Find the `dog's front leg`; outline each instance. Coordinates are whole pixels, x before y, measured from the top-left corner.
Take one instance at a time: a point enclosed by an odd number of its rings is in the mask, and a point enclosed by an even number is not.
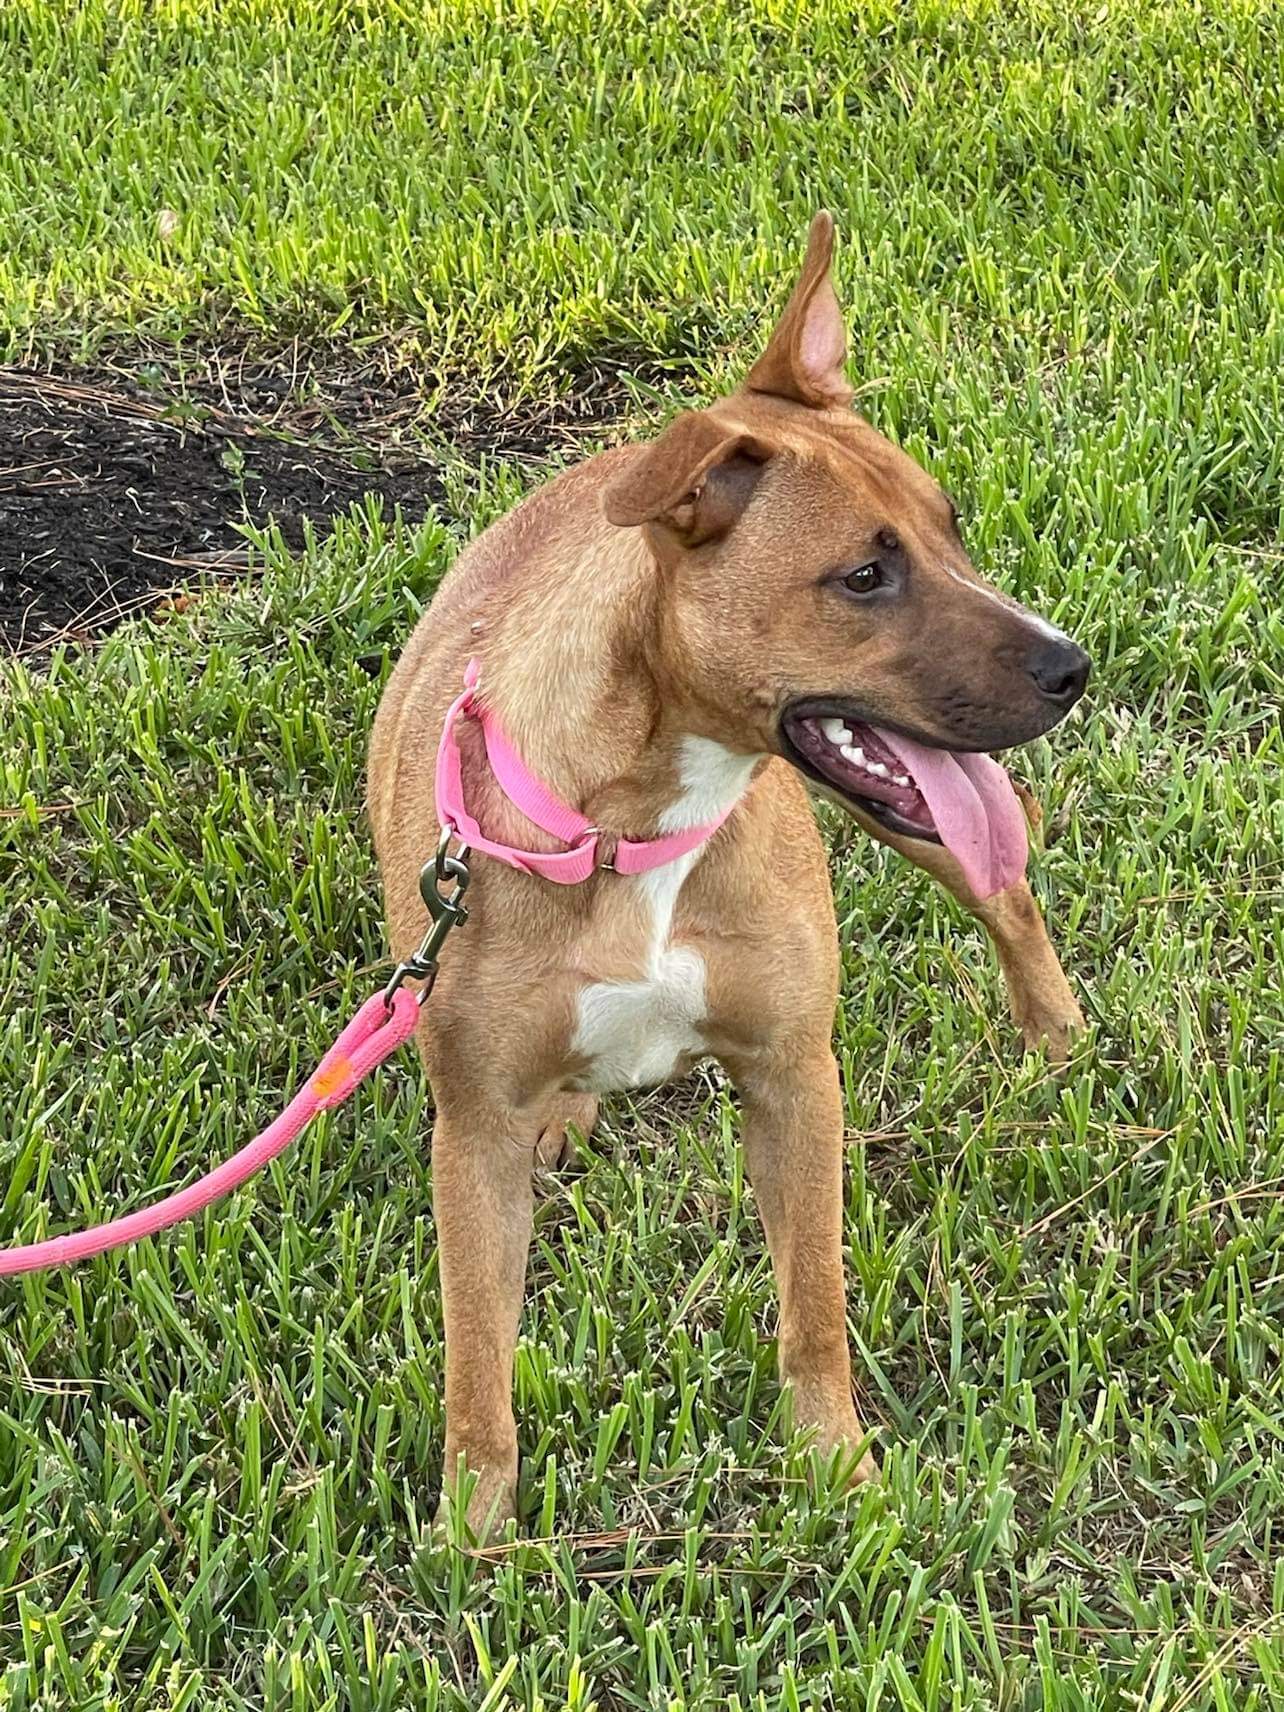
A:
[[[958,863],[943,846],[893,834],[865,815],[855,816],[868,831],[932,875],[984,925],[995,946],[1006,984],[1010,1013],[1028,1051],[1044,1048],[1053,1063],[1065,1062],[1073,1037],[1085,1028],[1084,1017],[1066,979],[1029,884],[1025,879],[987,899],[978,899],[966,883]],[[1027,813],[1038,809],[1027,797]]]
[[[1065,977],[1038,906],[1025,879],[986,900],[955,894],[984,924],[996,948],[1007,989],[1010,1014],[1028,1051],[1044,1048],[1054,1064],[1066,1061],[1073,1037],[1085,1029],[1085,1019]]]
[[[778,1350],[781,1377],[794,1391],[796,1425],[815,1430],[815,1447],[826,1457],[846,1451],[854,1454],[864,1435],[853,1404],[842,1257],[842,1217],[843,1111],[837,1067],[827,1044],[794,1057],[776,1057],[770,1065],[728,1066],[739,1087],[743,1104],[743,1138],[748,1172],[756,1194],[774,1268],[780,1301]],[[851,1471],[852,1484],[878,1475],[875,1458],[867,1451]]]
[[[528,1133],[513,1114],[476,1103],[466,1111],[439,1107],[432,1140],[433,1204],[440,1263],[446,1340],[446,1431],[442,1513],[448,1512],[465,1471],[476,1483],[467,1507],[468,1528],[479,1542],[498,1532],[516,1512],[517,1442],[512,1402],[513,1360],[532,1225],[532,1172],[538,1125],[531,1124]]]

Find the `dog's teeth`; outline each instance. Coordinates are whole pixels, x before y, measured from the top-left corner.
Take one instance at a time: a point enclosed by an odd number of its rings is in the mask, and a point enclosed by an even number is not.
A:
[[[884,779],[888,777],[888,768],[882,763],[867,762],[866,766],[869,771],[876,776]]]
[[[856,765],[864,766],[865,762],[863,750],[860,746],[853,746],[849,743],[843,743],[841,750],[843,756],[850,762]]]
[[[850,733],[841,719],[831,718],[821,721],[821,729],[824,736],[830,743],[839,746],[850,740]]]
[[[910,783],[908,775],[902,774],[894,775],[893,782],[899,786],[908,787]]]

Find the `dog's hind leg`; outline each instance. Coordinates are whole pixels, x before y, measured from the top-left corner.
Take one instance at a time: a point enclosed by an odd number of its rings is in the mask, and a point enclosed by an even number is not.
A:
[[[890,833],[867,816],[856,815],[867,831],[931,874],[984,925],[995,946],[1007,988],[1010,1013],[1027,1050],[1045,1049],[1053,1063],[1066,1060],[1072,1038],[1086,1027],[1083,1015],[1063,972],[1040,911],[1026,879],[982,901],[969,888],[955,859],[943,846]]]
[[[573,1127],[585,1140],[591,1134],[597,1119],[599,1102],[596,1095],[564,1093],[557,1096],[545,1116],[536,1145],[537,1163],[546,1168],[552,1168],[566,1161],[572,1147],[569,1126]]]
[[[853,1404],[842,1255],[843,1185],[843,1107],[837,1067],[827,1043],[800,1052],[773,1054],[770,1062],[727,1063],[743,1101],[743,1145],[775,1272],[780,1302],[778,1349],[781,1379],[793,1388],[795,1424],[813,1430],[815,1448],[825,1457],[851,1455],[850,1483],[878,1477],[877,1462],[868,1450],[857,1461],[855,1454],[865,1435]]]

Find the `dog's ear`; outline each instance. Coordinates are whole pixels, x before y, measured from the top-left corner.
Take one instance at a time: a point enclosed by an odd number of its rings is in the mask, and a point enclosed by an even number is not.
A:
[[[848,405],[854,394],[843,373],[846,346],[845,328],[830,273],[834,239],[833,217],[822,211],[814,217],[800,278],[767,347],[746,377],[744,388],[819,407]]]
[[[729,431],[706,413],[695,411],[680,414],[654,442],[639,448],[602,495],[602,510],[610,523],[623,527],[654,523],[673,531],[689,547],[725,535],[738,519],[750,497],[771,448],[752,435]]]

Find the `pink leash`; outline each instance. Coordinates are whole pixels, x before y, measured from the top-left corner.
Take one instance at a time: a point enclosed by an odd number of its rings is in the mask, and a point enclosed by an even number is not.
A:
[[[293,1143],[317,1113],[341,1104],[369,1074],[412,1035],[436,974],[438,953],[451,929],[468,919],[461,901],[470,875],[464,859],[470,845],[520,870],[564,885],[583,881],[600,868],[633,875],[676,859],[712,836],[727,814],[706,825],[646,842],[617,841],[613,861],[600,860],[600,830],[558,798],[529,772],[489,711],[474,704],[480,669],[472,659],[465,674],[465,688],[447,713],[437,756],[436,797],[442,835],[436,856],[422,871],[419,886],[432,921],[419,950],[397,967],[385,991],[370,998],[338,1037],[307,1082],[263,1133],[194,1184],[136,1213],[74,1233],[0,1251],[0,1278],[80,1261],[159,1232],[198,1213],[245,1182]],[[479,721],[490,765],[505,794],[531,822],[571,847],[556,853],[525,851],[487,839],[464,806],[460,755],[453,728],[465,716]],[[407,978],[423,982],[417,995],[402,985]],[[447,853],[452,836],[464,845],[454,856]],[[443,896],[442,885],[455,880],[454,892]]]
[[[419,1004],[415,994],[403,987],[394,993],[390,1008],[382,993],[372,996],[343,1031],[284,1111],[254,1140],[193,1185],[131,1215],[75,1233],[0,1251],[0,1277],[80,1261],[155,1233],[192,1216],[242,1184],[291,1144],[318,1112],[342,1103],[369,1073],[411,1036],[418,1020]]]

